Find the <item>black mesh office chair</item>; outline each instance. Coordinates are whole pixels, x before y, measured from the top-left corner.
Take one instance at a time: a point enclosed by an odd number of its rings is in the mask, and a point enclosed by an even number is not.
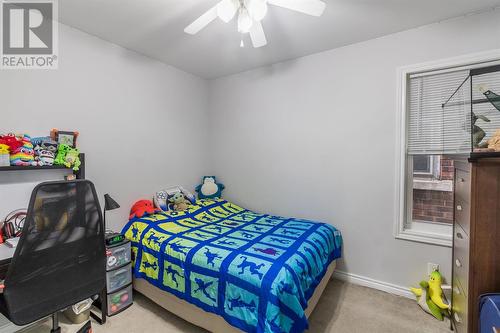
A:
[[[4,282],[5,287],[0,299],[0,311],[16,325],[25,325],[53,314],[53,332],[60,332],[57,315],[58,311],[101,292],[105,286],[105,261],[104,230],[101,211],[94,186],[89,180],[42,182],[32,192],[26,219],[18,245]]]

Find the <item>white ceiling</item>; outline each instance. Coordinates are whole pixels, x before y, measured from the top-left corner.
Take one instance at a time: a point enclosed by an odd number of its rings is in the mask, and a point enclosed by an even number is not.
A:
[[[263,24],[269,45],[258,49],[252,48],[248,36],[243,37],[247,47],[239,48],[240,36],[237,32],[234,20],[228,24],[216,20],[195,36],[185,34],[182,30],[219,0],[64,0],[59,2],[59,14],[61,22],[122,46],[149,56],[204,78],[215,78],[361,41],[370,39],[458,16],[499,6],[500,0],[325,0],[327,7],[322,17],[318,18],[271,6]]]

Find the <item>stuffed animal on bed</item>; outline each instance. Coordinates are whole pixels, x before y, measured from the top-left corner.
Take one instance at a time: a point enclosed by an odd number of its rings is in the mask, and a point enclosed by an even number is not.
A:
[[[215,176],[204,176],[202,180],[202,184],[198,185],[195,190],[198,194],[198,199],[216,199],[221,198],[222,192],[225,187],[222,183],[217,183]]]
[[[189,205],[188,201],[181,192],[176,192],[169,198],[169,202],[170,202],[174,211],[183,211],[187,209],[188,209]]]
[[[159,211],[159,209],[155,208],[152,201],[148,200],[140,200],[136,202],[135,202],[131,208],[129,218],[131,219],[135,217],[140,218],[144,217],[145,216],[153,214]]]

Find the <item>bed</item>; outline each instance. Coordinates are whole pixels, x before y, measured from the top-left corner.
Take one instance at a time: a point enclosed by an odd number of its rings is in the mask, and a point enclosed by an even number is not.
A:
[[[132,218],[122,231],[132,243],[133,258],[134,288],[164,308],[185,319],[212,332],[303,332],[308,326],[307,318],[314,308],[335,267],[335,260],[341,256],[342,238],[340,232],[331,225],[299,219],[274,216],[252,212],[230,202],[221,200],[199,200],[186,211],[156,214],[142,218]]]

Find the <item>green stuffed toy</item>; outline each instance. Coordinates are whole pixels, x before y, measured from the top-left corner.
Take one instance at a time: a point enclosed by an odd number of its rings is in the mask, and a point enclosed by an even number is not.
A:
[[[76,148],[69,148],[66,153],[64,165],[68,168],[72,167],[73,171],[78,171],[81,164],[81,162],[79,158],[79,150]]]
[[[429,281],[421,281],[420,284],[421,288],[409,288],[416,296],[417,302],[422,309],[432,315],[437,319],[443,321],[443,315],[447,314],[447,310],[451,307],[449,305],[443,302],[442,295],[442,287],[441,289],[442,279],[441,274],[437,271],[433,271],[430,276]]]
[[[54,165],[65,165],[65,159],[67,151],[71,148],[68,145],[64,144],[60,144],[58,147],[56,157],[54,161]]]
[[[54,165],[63,165],[68,168],[72,168],[74,171],[78,171],[81,164],[79,157],[79,150],[76,148],[72,148],[65,144],[59,144],[56,157],[54,161]]]
[[[172,205],[172,209],[175,211],[183,211],[187,209],[189,205],[188,202],[184,196],[181,192],[178,192],[174,194],[169,198],[169,201]]]

